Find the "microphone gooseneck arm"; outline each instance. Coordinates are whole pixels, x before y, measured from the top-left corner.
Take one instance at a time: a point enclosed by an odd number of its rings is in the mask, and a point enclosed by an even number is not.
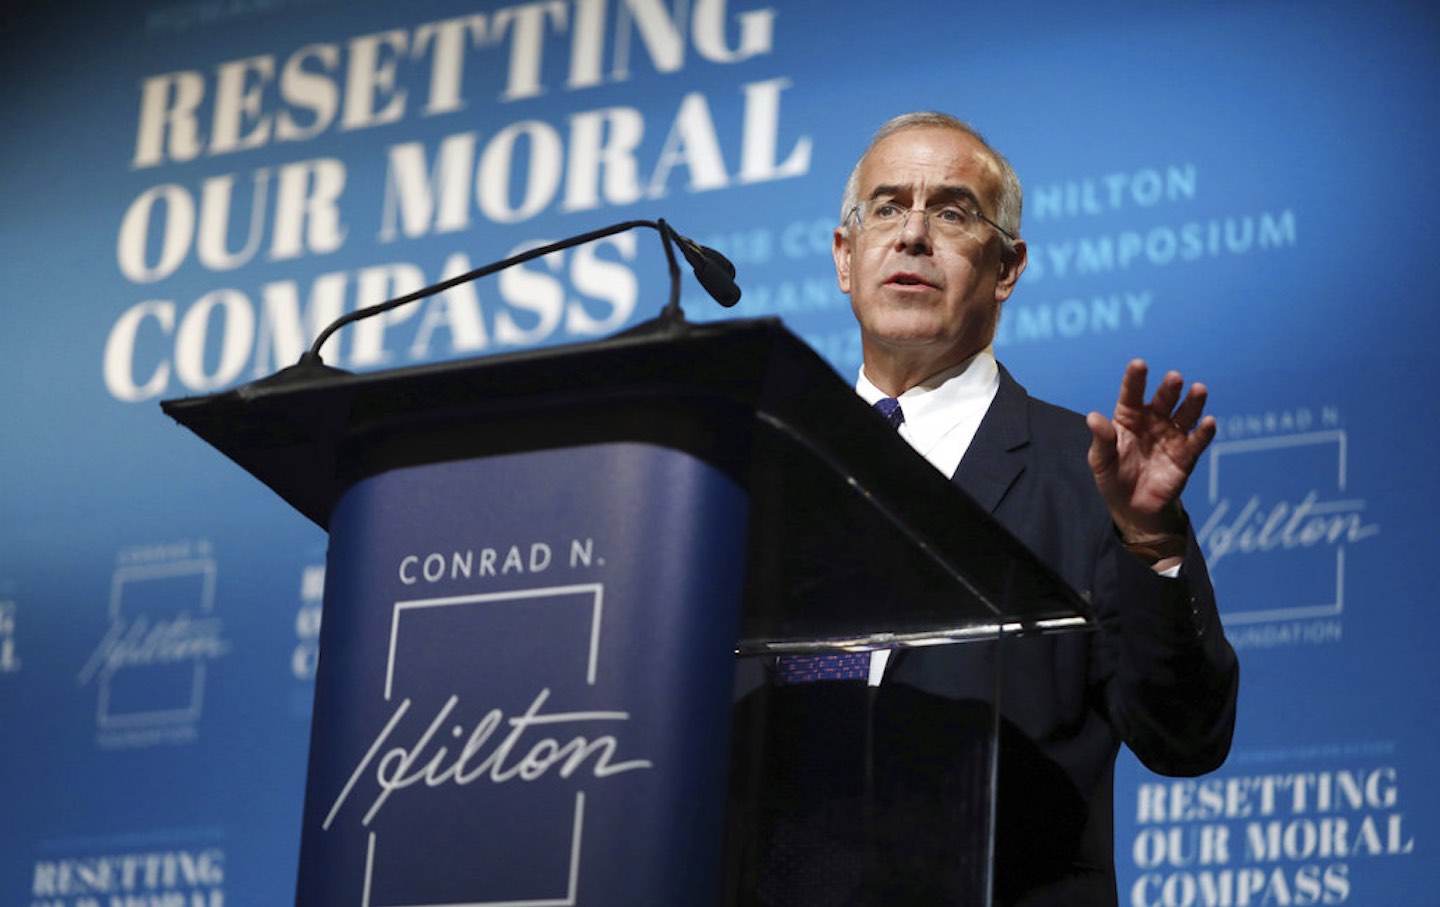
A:
[[[740,297],[740,291],[734,282],[735,269],[724,256],[681,235],[664,220],[626,221],[553,242],[477,268],[410,293],[347,313],[325,327],[296,364],[303,366],[323,366],[320,350],[330,337],[347,325],[382,314],[461,285],[552,253],[641,227],[658,230],[662,239],[671,284],[668,302],[659,319],[661,326],[670,327],[684,321],[680,301],[680,272],[673,245],[678,245],[702,286],[721,306],[732,306]]]

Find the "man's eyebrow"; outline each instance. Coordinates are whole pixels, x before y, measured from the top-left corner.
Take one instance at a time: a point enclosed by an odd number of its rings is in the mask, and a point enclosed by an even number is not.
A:
[[[980,208],[981,202],[974,190],[965,185],[946,185],[933,188],[929,193],[929,200],[932,205],[935,201],[950,202],[961,200],[968,201]],[[914,187],[909,185],[887,184],[874,187],[867,198],[874,199],[914,193]]]
[[[976,194],[969,186],[959,185],[941,186],[931,193],[932,199],[942,199],[948,201],[966,200],[974,204],[977,208],[981,207],[980,200]]]

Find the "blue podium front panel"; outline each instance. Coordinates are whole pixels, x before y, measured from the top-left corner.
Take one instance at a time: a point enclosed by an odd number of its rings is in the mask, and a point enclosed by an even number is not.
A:
[[[716,900],[723,833],[728,723],[748,512],[747,496],[732,480],[693,457],[667,448],[620,442],[409,467],[375,475],[349,489],[333,516],[297,901],[303,907],[408,907],[453,905],[704,904]]]

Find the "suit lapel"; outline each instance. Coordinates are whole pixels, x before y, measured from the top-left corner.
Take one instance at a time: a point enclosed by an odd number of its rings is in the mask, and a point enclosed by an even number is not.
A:
[[[1000,386],[953,478],[955,483],[993,515],[998,507],[1025,469],[1024,449],[1029,445],[1028,394],[1000,364]],[[930,650],[899,649],[892,652],[885,669],[886,677],[893,676],[893,672],[914,654],[921,651],[940,651],[948,647],[938,647]]]
[[[954,481],[992,514],[1025,469],[1025,460],[1022,451],[1029,443],[1027,405],[1028,395],[1003,366],[999,366],[1000,386],[994,399],[955,474]]]

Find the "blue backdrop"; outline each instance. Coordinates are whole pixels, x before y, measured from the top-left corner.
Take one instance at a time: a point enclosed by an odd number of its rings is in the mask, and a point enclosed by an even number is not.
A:
[[[1440,16],[1428,3],[1251,2],[956,4],[705,0],[541,0],[516,5],[450,0],[169,0],[35,4],[8,12],[0,42],[4,136],[0,143],[0,415],[0,903],[76,906],[179,895],[186,904],[280,904],[294,892],[326,536],[159,412],[158,400],[224,389],[291,363],[329,317],[533,245],[622,219],[662,216],[735,260],[745,294],[736,315],[778,315],[851,379],[859,346],[828,255],[844,177],[873,129],[896,112],[937,107],[972,121],[1010,157],[1024,181],[1031,266],[1003,318],[996,352],[1034,393],[1081,410],[1110,408],[1124,362],[1135,355],[1208,383],[1221,432],[1187,491],[1243,669],[1239,729],[1230,763],[1208,779],[1170,782],[1123,761],[1115,800],[1122,901],[1133,906],[1440,902],[1440,796],[1429,772],[1439,757],[1440,672],[1432,655],[1431,516],[1440,504],[1433,454],[1440,437],[1423,397],[1440,376],[1429,348],[1440,319],[1425,247],[1440,231],[1435,162]],[[324,350],[330,364],[358,371],[590,339],[651,316],[664,301],[663,263],[653,236],[632,234],[545,260],[345,332]],[[725,317],[695,289],[685,299],[692,318]]]

